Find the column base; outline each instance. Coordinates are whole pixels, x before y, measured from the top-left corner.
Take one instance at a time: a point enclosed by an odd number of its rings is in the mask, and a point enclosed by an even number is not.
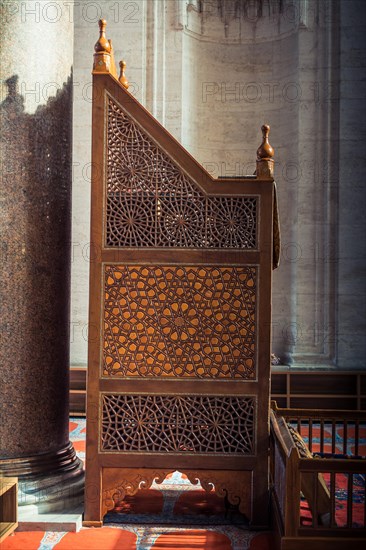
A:
[[[66,509],[59,512],[39,513],[36,505],[27,505],[19,508],[18,513],[18,524],[17,531],[41,531],[64,532],[78,532],[82,526],[83,505],[79,505],[76,509]]]
[[[30,510],[41,514],[73,509],[83,502],[84,490],[84,475],[83,464],[76,454],[72,444],[68,443],[66,447],[55,453],[45,453],[31,457],[0,460],[0,473],[6,477],[18,477],[18,505],[20,509],[31,506]]]

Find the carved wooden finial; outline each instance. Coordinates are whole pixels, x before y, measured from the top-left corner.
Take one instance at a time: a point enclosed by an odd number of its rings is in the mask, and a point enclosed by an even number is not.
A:
[[[261,144],[257,151],[257,168],[256,173],[258,178],[273,178],[274,167],[274,163],[273,159],[274,155],[274,150],[270,144],[268,139],[270,128],[270,126],[265,124],[261,127],[263,139]]]
[[[101,19],[99,22],[99,27],[100,35],[98,40],[94,47],[95,52],[94,56],[93,73],[109,73],[117,79],[117,74],[115,65],[113,49],[111,40],[107,40],[105,32],[106,32],[106,25],[107,23],[105,19]]]
[[[127,90],[129,86],[129,83],[127,78],[125,75],[126,62],[123,60],[119,61],[120,71],[119,81]]]
[[[258,149],[257,152],[257,159],[260,160],[268,159],[272,159],[274,155],[274,151],[269,142],[268,138],[270,129],[270,125],[263,125],[261,128],[262,132],[263,140],[262,138],[262,143]]]
[[[110,53],[111,51],[111,45],[109,40],[107,40],[105,32],[106,32],[106,28],[107,22],[105,19],[100,19],[98,23],[99,25],[100,36],[94,47],[95,52],[98,53]]]

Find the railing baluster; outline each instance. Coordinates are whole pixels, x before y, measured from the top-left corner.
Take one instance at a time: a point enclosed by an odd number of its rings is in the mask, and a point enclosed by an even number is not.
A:
[[[359,422],[360,421],[356,420],[355,425],[355,448],[354,453],[356,456],[359,455]]]
[[[309,451],[312,452],[313,444],[313,421],[310,417],[309,419],[309,444],[308,442]]]
[[[320,452],[323,453],[324,451],[324,419],[321,419],[320,424]]]
[[[311,472],[312,478],[312,485],[313,499],[312,511],[313,521],[312,526],[316,528],[318,527],[318,482],[318,473],[316,472]]]
[[[346,455],[348,454],[347,450],[348,436],[348,423],[346,419],[343,424],[343,454]]]
[[[330,497],[331,515],[330,526],[332,527],[336,527],[335,510],[335,492],[336,476],[335,472],[331,472],[330,477]]]
[[[350,528],[352,527],[352,523],[353,501],[353,474],[351,473],[347,473],[348,477],[347,488],[347,527]]]
[[[332,423],[332,434],[331,439],[332,451],[331,451],[334,455],[335,451],[336,435],[336,422],[333,418]]]

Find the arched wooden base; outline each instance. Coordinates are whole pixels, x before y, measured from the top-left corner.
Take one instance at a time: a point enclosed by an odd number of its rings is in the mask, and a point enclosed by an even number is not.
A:
[[[105,468],[102,474],[101,521],[107,512],[113,509],[117,502],[121,502],[127,495],[131,496],[136,494],[139,489],[149,489],[154,481],[159,484],[171,473],[175,471],[174,469],[124,468]],[[185,474],[193,485],[200,483],[203,489],[207,492],[213,491],[219,497],[227,499],[228,503],[234,506],[238,506],[239,511],[251,520],[251,498],[252,476],[250,471],[193,470],[179,469],[180,473]],[[97,526],[98,521],[92,521],[93,525]],[[84,522],[84,525],[88,524],[92,522]]]

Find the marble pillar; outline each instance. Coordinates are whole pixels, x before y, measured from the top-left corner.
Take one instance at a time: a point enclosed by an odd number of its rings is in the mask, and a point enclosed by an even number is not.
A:
[[[0,286],[2,310],[1,321],[1,357],[2,381],[0,405],[0,470],[2,475],[20,477],[19,505],[36,504],[39,511],[61,510],[82,501],[83,483],[82,465],[69,441],[68,423],[69,360],[70,245],[71,241],[71,166],[73,22],[69,4],[62,2],[1,1],[2,41],[0,117],[1,121],[0,153],[1,167],[1,210],[0,223],[2,266]]]

